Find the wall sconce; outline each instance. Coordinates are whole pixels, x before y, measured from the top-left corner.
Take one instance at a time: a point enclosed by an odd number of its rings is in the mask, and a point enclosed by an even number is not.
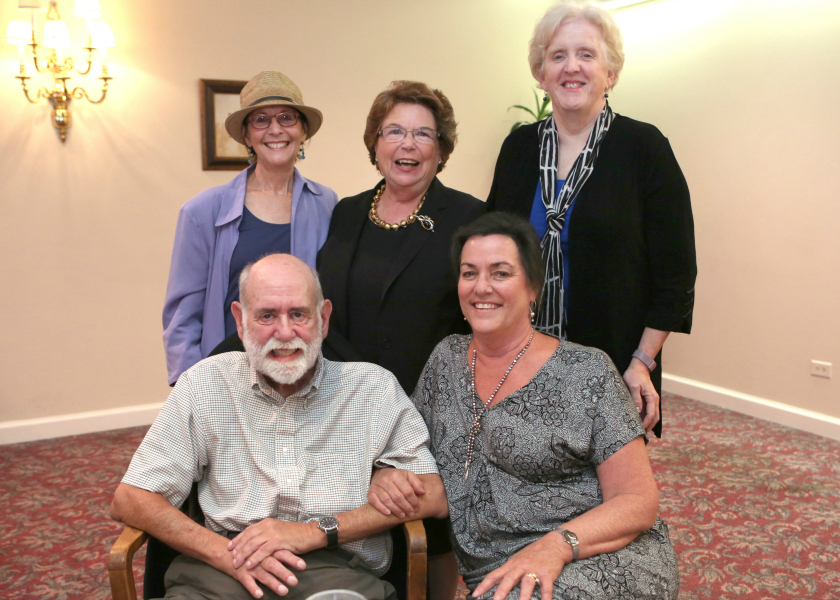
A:
[[[104,101],[111,78],[108,74],[106,59],[107,48],[113,47],[115,43],[110,27],[103,22],[94,20],[101,16],[99,0],[76,0],[74,15],[86,20],[87,28],[86,65],[81,70],[72,57],[64,57],[64,51],[71,46],[69,32],[66,24],[60,17],[56,0],[50,0],[43,31],[42,42],[38,43],[35,36],[36,10],[41,9],[42,0],[19,0],[19,9],[31,9],[31,22],[14,20],[9,23],[5,41],[17,46],[19,59],[19,74],[15,77],[20,80],[25,96],[29,102],[35,104],[42,98],[48,99],[53,106],[52,123],[58,130],[62,143],[66,140],[67,131],[71,124],[71,115],[68,108],[70,100],[85,98],[93,104],[98,104]],[[101,62],[101,96],[94,101],[83,87],[74,87],[71,92],[66,84],[74,72],[84,76],[91,72],[94,56],[94,51],[98,52]],[[31,97],[27,81],[32,78],[27,75],[25,61],[25,46],[29,46],[35,70],[39,73],[51,72],[53,80],[52,88],[42,87]]]

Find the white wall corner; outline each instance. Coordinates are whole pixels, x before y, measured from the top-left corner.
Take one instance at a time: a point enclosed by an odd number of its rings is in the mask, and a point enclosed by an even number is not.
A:
[[[78,435],[102,431],[147,425],[152,423],[163,405],[163,403],[155,403],[114,409],[87,412],[34,419],[0,422],[0,445],[26,442],[44,439]]]
[[[668,392],[779,424],[840,441],[840,419],[827,415],[799,408],[793,406],[724,388],[679,376],[663,373],[662,391]]]

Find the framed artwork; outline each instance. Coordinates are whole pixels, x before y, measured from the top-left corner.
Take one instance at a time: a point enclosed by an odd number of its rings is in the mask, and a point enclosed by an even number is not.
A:
[[[202,164],[203,170],[240,170],[248,166],[248,153],[246,148],[231,138],[224,127],[226,118],[240,108],[239,95],[247,81],[235,81],[200,79]]]

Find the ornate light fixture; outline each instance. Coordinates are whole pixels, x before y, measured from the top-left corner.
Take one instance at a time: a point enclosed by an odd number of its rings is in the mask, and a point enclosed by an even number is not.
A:
[[[18,78],[28,102],[35,104],[42,98],[48,99],[53,106],[52,123],[58,130],[62,143],[66,140],[67,131],[71,124],[71,115],[68,108],[69,100],[85,98],[93,104],[100,104],[105,98],[111,78],[108,74],[106,59],[107,48],[113,47],[115,43],[110,27],[103,22],[94,20],[101,16],[99,0],[75,0],[75,16],[85,19],[87,26],[87,46],[83,47],[86,52],[85,66],[80,69],[72,57],[64,57],[64,51],[71,45],[68,27],[60,17],[56,0],[50,0],[43,31],[41,44],[35,38],[36,11],[42,8],[42,0],[19,0],[19,9],[31,9],[31,22],[14,20],[9,23],[5,41],[17,46],[20,64]],[[94,101],[83,87],[68,88],[67,83],[74,71],[80,75],[90,74],[93,64],[95,50],[101,61],[101,96]],[[53,83],[51,88],[41,87],[30,97],[25,61],[25,46],[29,46],[35,70],[39,73],[52,73]]]

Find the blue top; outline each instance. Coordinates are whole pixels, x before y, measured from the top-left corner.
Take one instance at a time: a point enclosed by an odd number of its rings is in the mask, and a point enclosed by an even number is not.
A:
[[[173,385],[181,373],[202,359],[225,338],[224,303],[229,284],[230,261],[239,237],[239,225],[243,214],[247,177],[255,169],[254,164],[238,174],[231,182],[205,190],[184,205],[179,214],[163,313],[164,341],[169,381]],[[336,193],[329,188],[305,178],[295,169],[292,204],[290,253],[314,268],[318,251],[326,239],[332,212],[338,201]]]
[[[574,207],[574,199],[566,211],[564,227],[561,231],[561,249],[563,257],[563,290],[564,310],[568,307],[569,289],[569,249],[568,236],[571,213]],[[529,220],[534,227],[541,240],[547,229],[547,213],[542,198],[542,190],[541,181],[538,181],[537,187]],[[565,183],[565,180],[557,180],[557,194],[559,195]]]
[[[264,256],[275,253],[289,253],[291,241],[291,223],[279,224],[270,223],[260,220],[245,206],[239,228],[239,238],[232,254],[230,263],[228,291],[224,303],[225,337],[229,336],[237,331],[236,323],[231,311],[231,302],[239,300],[239,277],[244,267]]]

